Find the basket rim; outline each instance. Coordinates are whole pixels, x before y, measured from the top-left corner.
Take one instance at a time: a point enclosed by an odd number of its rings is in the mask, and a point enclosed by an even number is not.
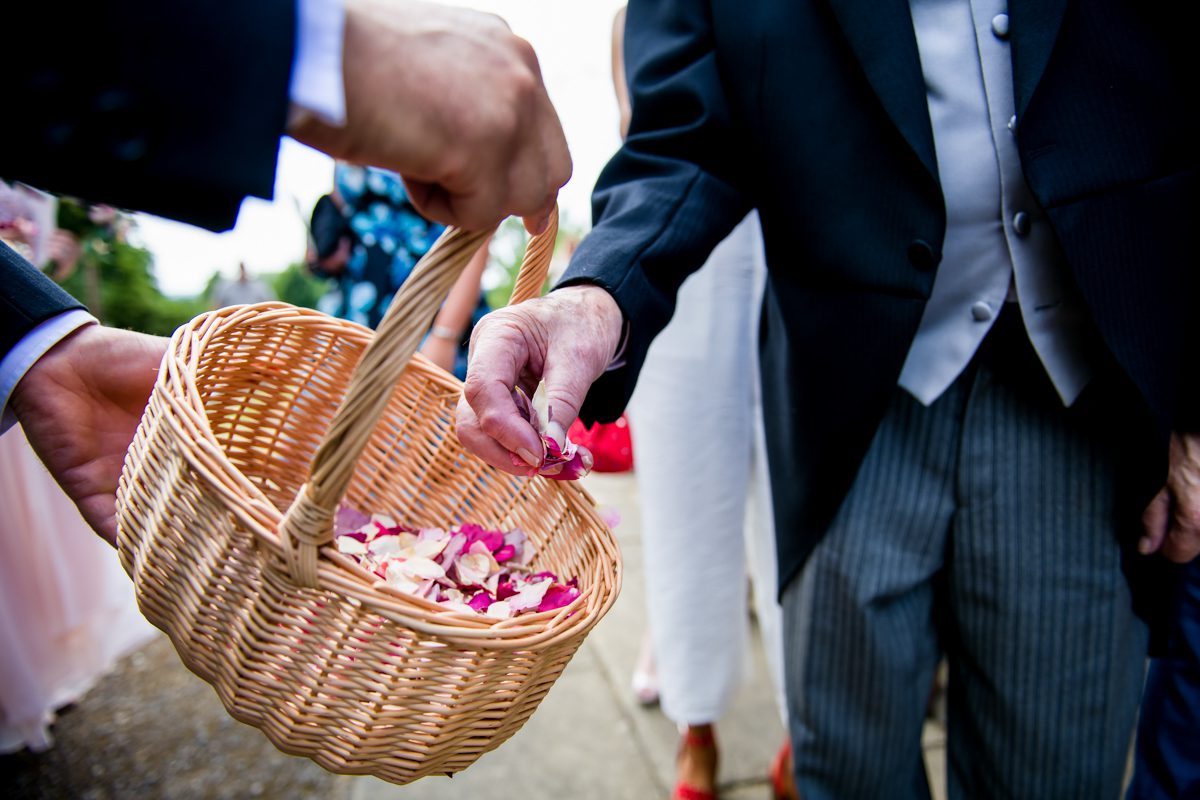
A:
[[[360,602],[370,610],[405,627],[449,643],[509,650],[551,645],[586,632],[610,609],[620,591],[623,568],[613,532],[601,519],[589,494],[579,485],[536,476],[527,480],[547,481],[588,524],[611,581],[611,590],[602,594],[604,574],[595,575],[572,603],[553,611],[526,613],[503,621],[480,614],[471,617],[395,589],[368,574],[328,543],[318,549],[319,590],[333,591]],[[212,339],[233,328],[269,326],[285,320],[289,323],[330,328],[335,335],[349,334],[365,343],[375,333],[364,326],[308,309],[273,301],[257,304],[233,306],[203,313],[175,331],[164,357],[151,402],[160,401],[170,410],[159,418],[194,447],[180,447],[180,454],[203,482],[226,500],[226,507],[250,533],[282,563],[286,553],[277,530],[285,515],[228,457],[213,432],[200,392],[194,378],[200,357]],[[424,376],[438,379],[454,391],[461,391],[461,382],[416,353],[406,371],[415,365]],[[118,510],[122,509],[131,468],[132,447],[125,460],[118,490]],[[506,473],[484,464],[485,469],[510,478]],[[123,547],[126,536],[119,533],[118,545]],[[118,527],[122,527],[122,513],[118,513]]]

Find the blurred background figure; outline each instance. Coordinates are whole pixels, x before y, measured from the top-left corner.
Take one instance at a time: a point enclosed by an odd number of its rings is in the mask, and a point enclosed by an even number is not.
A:
[[[0,753],[12,753],[27,747],[36,753],[52,746],[51,728],[57,710],[78,700],[120,657],[147,642],[155,631],[138,613],[132,585],[106,543],[95,535],[31,449],[18,425],[0,437],[0,611]],[[53,269],[68,263],[73,269],[81,255],[77,238],[56,226],[54,198],[24,186],[0,183],[0,239],[37,264],[49,259]]]
[[[445,228],[422,217],[411,203],[400,176],[387,170],[338,162],[335,169],[333,190],[317,202],[311,223],[314,245],[309,261],[314,273],[334,280],[334,286],[321,300],[318,307],[323,312],[373,328],[377,326],[396,291]]]
[[[235,305],[258,303],[276,299],[274,293],[266,283],[250,274],[244,262],[239,262],[237,276],[233,279],[224,279],[217,284],[213,291],[212,298],[213,308],[217,309]]]
[[[672,321],[652,343],[629,408],[636,474],[641,501],[648,629],[632,680],[635,693],[643,705],[656,699],[681,732],[673,800],[710,800],[718,795],[717,721],[724,715],[741,680],[749,646],[746,578],[749,564],[756,610],[779,710],[783,717],[781,611],[776,599],[777,575],[759,385],[757,334],[766,270],[758,215],[752,212],[713,252],[705,266],[682,285]],[[622,56],[625,11],[621,9],[613,24],[613,74],[624,138],[631,117]],[[790,796],[790,762],[783,750],[771,765],[774,796]]]
[[[395,294],[445,228],[423,217],[412,204],[400,176],[387,170],[338,162],[335,168],[335,186],[332,192],[319,198],[311,214],[308,264],[314,275],[330,279],[333,285],[316,306],[325,313],[376,328]],[[488,248],[486,243],[465,269],[437,317],[420,351],[447,371],[465,378],[467,342],[473,325],[489,308],[479,285],[487,264]]]

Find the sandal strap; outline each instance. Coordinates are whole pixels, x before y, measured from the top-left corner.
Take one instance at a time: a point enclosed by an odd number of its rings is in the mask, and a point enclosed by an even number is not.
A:
[[[711,727],[701,730],[689,726],[685,728],[682,739],[685,746],[699,748],[706,748],[715,747],[716,743],[714,733]]]
[[[672,793],[671,800],[716,800],[716,794],[714,793],[699,789],[681,781],[676,784]]]

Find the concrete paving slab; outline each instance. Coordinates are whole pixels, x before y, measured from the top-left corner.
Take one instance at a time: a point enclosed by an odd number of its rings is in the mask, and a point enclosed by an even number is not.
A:
[[[350,800],[459,800],[472,797],[519,798],[526,800],[644,800],[664,796],[640,750],[628,720],[611,700],[611,689],[597,663],[594,645],[584,644],[530,720],[510,740],[453,778],[427,777],[401,788],[370,777],[356,780]]]
[[[763,782],[723,788],[720,795],[721,800],[772,800],[772,795],[769,783]]]
[[[584,484],[600,505],[617,509],[622,519],[616,530],[626,568],[623,592],[614,607],[592,634],[601,663],[617,690],[616,699],[627,711],[664,788],[673,785],[678,737],[677,729],[657,708],[645,709],[636,702],[629,685],[645,625],[645,589],[636,480],[632,474],[610,475],[592,474]],[[749,637],[744,681],[730,704],[729,711],[717,724],[717,737],[721,755],[720,786],[725,787],[765,781],[771,759],[783,741],[784,733],[757,632],[753,628]]]

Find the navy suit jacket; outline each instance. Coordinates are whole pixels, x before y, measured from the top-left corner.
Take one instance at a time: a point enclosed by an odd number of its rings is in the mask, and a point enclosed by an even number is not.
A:
[[[577,250],[563,282],[594,282],[610,290],[631,324],[626,368],[606,374],[593,387],[583,410],[585,418],[612,419],[626,403],[650,341],[669,320],[678,286],[752,206],[761,215],[769,272],[763,319],[762,373],[779,545],[781,587],[794,575],[824,531],[848,489],[893,391],[929,295],[941,254],[946,218],[916,43],[907,0],[632,0],[624,40],[633,107],[630,135],[603,172],[593,196],[595,227]],[[1196,5],[1166,0],[1009,0],[1018,146],[1028,183],[1047,214],[1102,337],[1155,419],[1154,465],[1145,471],[1143,493],[1164,476],[1166,431],[1200,429],[1200,394],[1196,377],[1198,172]]]
[[[0,52],[7,116],[0,128],[0,178],[22,181],[41,189],[158,214],[216,230],[232,227],[244,196],[271,197],[279,139],[285,129],[296,24],[295,0],[222,0],[182,3],[147,0],[61,4],[36,0],[6,7],[5,43]],[[55,314],[79,304],[5,247],[0,253],[0,358],[32,327]]]

